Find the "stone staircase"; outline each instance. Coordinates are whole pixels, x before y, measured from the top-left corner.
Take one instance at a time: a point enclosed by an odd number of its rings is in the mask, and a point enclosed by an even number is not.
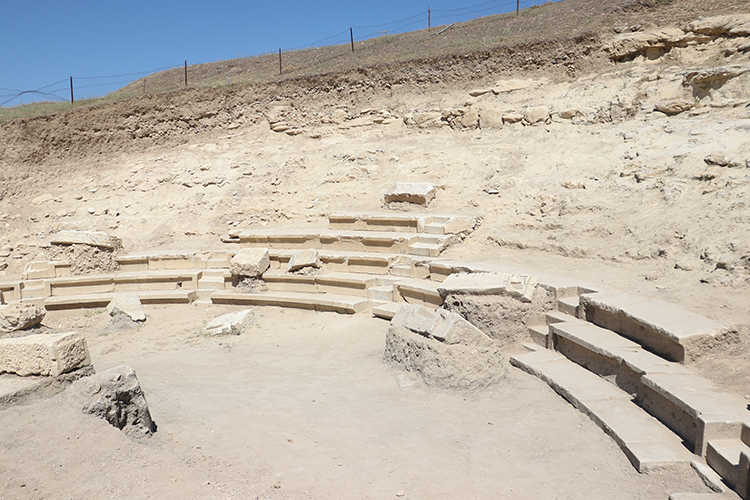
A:
[[[723,328],[721,324],[671,304],[614,293],[598,292],[558,299],[558,310],[530,321],[529,333],[538,346],[530,346],[531,352],[511,357],[511,364],[543,380],[611,436],[638,470],[642,472],[667,467],[692,465],[716,491],[724,491],[727,485],[743,498],[750,498],[748,479],[750,474],[750,413],[744,398],[723,392],[707,379],[689,368],[690,356],[700,343],[721,333]],[[712,470],[702,466],[704,460]]]

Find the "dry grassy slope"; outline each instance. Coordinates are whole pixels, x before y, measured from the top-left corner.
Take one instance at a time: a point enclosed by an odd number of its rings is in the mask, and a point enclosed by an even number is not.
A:
[[[333,99],[365,98],[375,92],[390,92],[394,85],[415,85],[432,84],[437,92],[446,84],[462,84],[499,74],[542,69],[561,78],[584,74],[601,67],[603,60],[600,38],[608,39],[614,28],[633,25],[646,26],[683,22],[706,14],[733,12],[745,5],[744,0],[718,0],[707,5],[699,0],[619,0],[608,2],[593,0],[566,0],[527,11],[518,18],[500,16],[474,21],[433,39],[416,53],[412,49],[418,45],[409,37],[425,37],[424,33],[417,32],[396,37],[387,47],[375,48],[364,59],[348,60],[333,65],[319,64],[317,50],[294,53],[299,65],[307,68],[280,79],[255,75],[258,58],[247,59],[250,79],[269,79],[264,83],[247,83],[230,89],[194,88],[138,97],[127,100],[35,118],[19,119],[0,125],[0,197],[22,193],[27,180],[40,165],[98,155],[108,155],[185,142],[186,136],[229,125],[237,120],[252,121],[265,112],[268,105],[279,98],[298,98],[304,96],[327,96]],[[196,82],[212,83],[230,65],[243,65],[237,60],[192,68]],[[508,31],[495,48],[476,50],[479,39]]]

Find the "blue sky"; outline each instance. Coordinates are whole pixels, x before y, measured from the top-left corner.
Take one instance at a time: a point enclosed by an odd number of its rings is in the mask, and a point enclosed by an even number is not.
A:
[[[77,98],[103,95],[153,71],[182,65],[185,60],[192,64],[218,61],[308,46],[346,43],[349,39],[349,27],[353,27],[356,41],[386,32],[401,32],[427,28],[427,7],[431,9],[433,26],[516,10],[516,0],[387,0],[369,2],[351,1],[264,1],[217,0],[213,2],[145,0],[116,1],[108,0],[74,0],[68,3],[57,0],[0,0],[0,105],[11,106],[34,101],[69,99],[69,77],[73,75]],[[545,0],[520,0],[521,8],[543,3]],[[51,94],[29,93],[13,98],[18,92],[34,90]]]

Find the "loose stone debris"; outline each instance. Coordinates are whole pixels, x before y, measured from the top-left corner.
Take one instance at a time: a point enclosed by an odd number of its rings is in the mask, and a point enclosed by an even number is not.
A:
[[[258,325],[254,312],[250,309],[246,309],[235,313],[231,313],[217,317],[210,321],[204,328],[204,334],[213,336],[226,335],[239,335],[247,332],[247,330]]]

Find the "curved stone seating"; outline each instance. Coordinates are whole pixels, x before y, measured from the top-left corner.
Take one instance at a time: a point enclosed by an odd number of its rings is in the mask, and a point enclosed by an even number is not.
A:
[[[750,414],[743,399],[722,393],[682,363],[689,359],[692,344],[722,332],[723,325],[676,306],[608,292],[578,281],[540,274],[512,276],[520,271],[500,263],[456,261],[438,257],[440,247],[476,225],[473,218],[400,214],[335,214],[329,217],[330,230],[297,230],[237,231],[224,240],[232,246],[208,252],[152,252],[117,257],[122,272],[99,275],[67,276],[65,263],[37,263],[27,268],[26,279],[0,282],[3,301],[41,301],[49,309],[104,307],[117,293],[136,293],[144,303],[190,303],[196,300],[206,304],[265,305],[352,314],[370,311],[379,318],[392,319],[403,301],[437,308],[452,290],[499,287],[529,301],[529,283],[554,294],[558,310],[527,319],[529,335],[538,346],[533,352],[512,357],[511,364],[541,378],[611,435],[639,471],[684,464],[700,456],[746,499],[750,469]],[[233,289],[238,281],[228,270],[231,257],[244,245],[269,246],[271,268],[263,274],[268,292],[244,293]],[[324,269],[310,274],[286,272],[287,264],[296,250],[315,247]],[[460,273],[491,273],[482,277],[447,279]],[[432,248],[420,251],[421,243]]]

